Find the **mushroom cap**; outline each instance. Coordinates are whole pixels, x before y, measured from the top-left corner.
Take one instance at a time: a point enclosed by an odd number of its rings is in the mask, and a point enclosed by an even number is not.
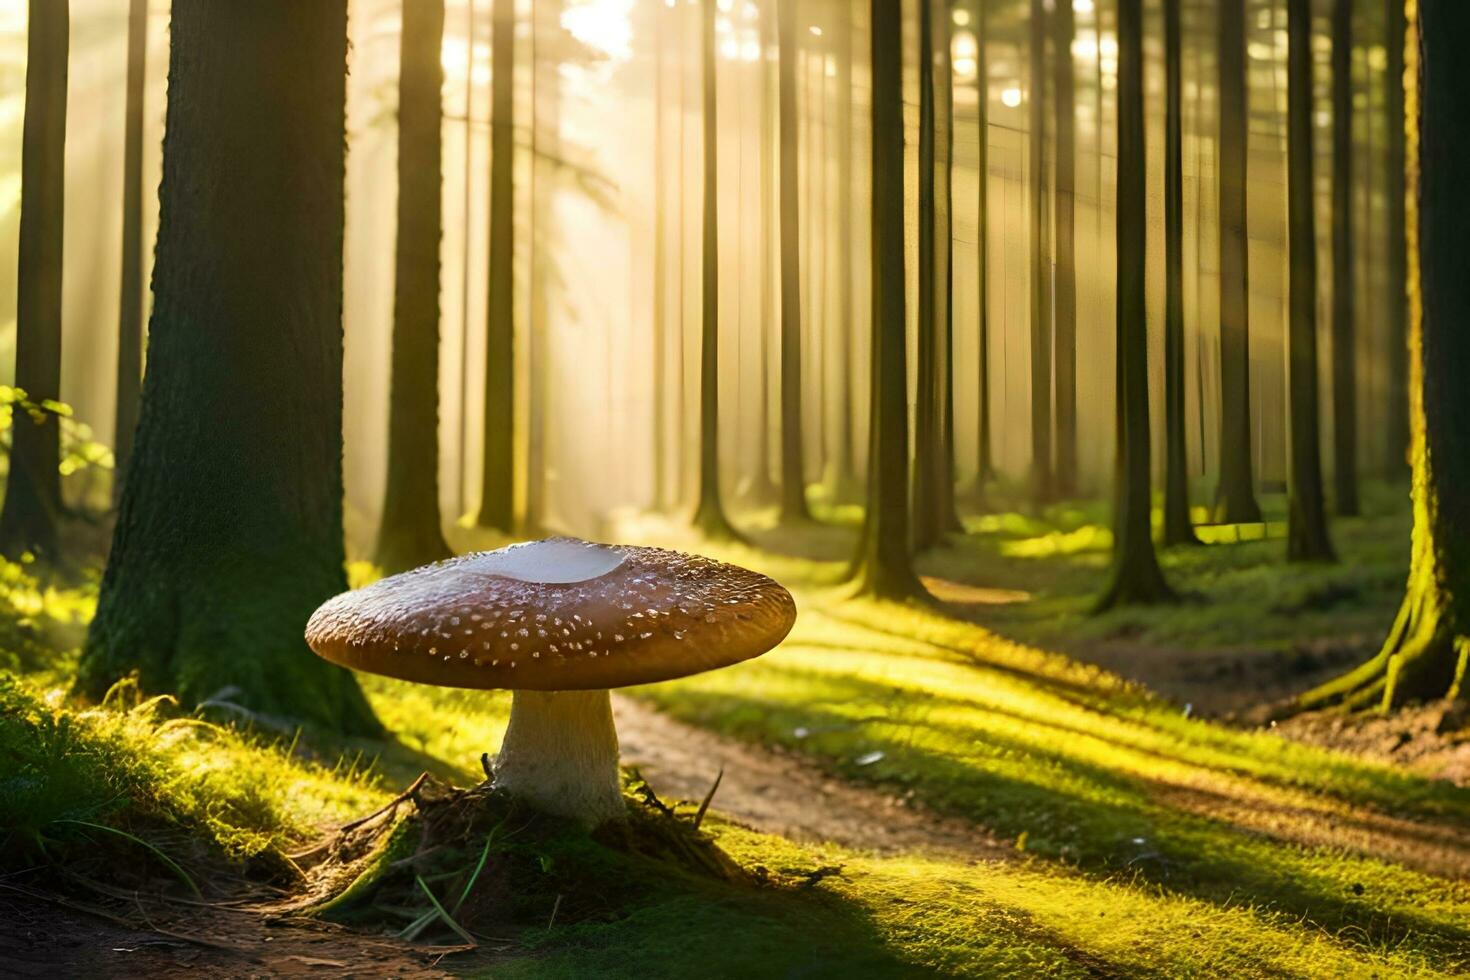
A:
[[[796,610],[791,594],[770,578],[731,564],[657,548],[601,545],[570,538],[552,538],[454,558],[395,575],[328,600],[311,616],[305,639],[318,656],[347,668],[423,683],[466,688],[551,691],[602,689],[668,680],[734,664],[762,654],[780,642],[794,625]]]

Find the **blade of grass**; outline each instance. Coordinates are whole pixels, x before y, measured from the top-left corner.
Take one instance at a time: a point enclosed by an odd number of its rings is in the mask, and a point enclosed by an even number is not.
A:
[[[420,876],[416,876],[416,882],[427,897],[442,920],[450,928],[468,944],[473,946],[479,943],[461,926],[457,922],[444,908]]]
[[[150,852],[190,889],[191,893],[197,898],[203,899],[202,893],[190,875],[178,864],[159,848],[145,840],[125,831],[105,825],[82,820],[63,818],[53,822],[60,824],[74,825],[115,835],[142,847]]]
[[[471,892],[486,863],[492,845],[499,831],[504,825],[508,817],[505,817],[488,833],[484,847],[473,872],[453,907],[452,912],[457,914],[460,908]]]
[[[712,785],[702,801],[695,816],[694,825],[694,829],[698,829],[702,823],[711,802],[723,778],[723,765],[718,772],[716,777]]]

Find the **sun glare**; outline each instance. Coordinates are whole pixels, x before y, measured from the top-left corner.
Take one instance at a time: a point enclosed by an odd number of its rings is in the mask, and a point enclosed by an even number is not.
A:
[[[586,0],[565,10],[561,17],[561,26],[579,41],[602,52],[611,59],[625,61],[631,57],[633,36],[630,16],[634,0]]]

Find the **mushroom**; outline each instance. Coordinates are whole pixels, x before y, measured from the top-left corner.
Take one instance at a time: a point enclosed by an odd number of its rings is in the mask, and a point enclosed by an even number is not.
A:
[[[738,663],[766,652],[785,638],[796,618],[791,594],[770,578],[727,563],[656,548],[599,545],[572,538],[552,538],[454,558],[390,577],[327,601],[312,615],[305,640],[318,655],[343,667],[422,683],[513,692],[510,721],[493,768],[493,784],[543,810],[593,826],[624,814],[609,688],[668,680]]]

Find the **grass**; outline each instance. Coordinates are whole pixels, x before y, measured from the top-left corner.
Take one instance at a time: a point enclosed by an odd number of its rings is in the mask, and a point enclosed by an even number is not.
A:
[[[980,860],[942,853],[885,855],[801,844],[734,825],[719,815],[719,797],[704,825],[745,869],[761,868],[780,885],[750,888],[586,860],[585,844],[570,839],[547,853],[550,869],[581,860],[592,886],[614,896],[605,916],[555,915],[554,887],[534,894],[525,927],[486,973],[505,977],[676,976],[715,965],[729,976],[1097,975],[1234,976],[1436,976],[1470,971],[1470,791],[1275,736],[1201,721],[1137,685],[1057,651],[1124,631],[1142,644],[1293,645],[1312,633],[1364,629],[1391,604],[1401,516],[1385,505],[1357,523],[1337,526],[1344,567],[1300,572],[1260,567],[1280,541],[1171,552],[1169,574],[1203,599],[1188,607],[1086,620],[1083,602],[1100,578],[1103,559],[1086,509],[1060,509],[1042,522],[1020,515],[984,522],[971,537],[929,560],[924,571],[973,586],[1021,588],[1032,600],[988,607],[971,622],[928,609],[850,601],[835,586],[841,562],[735,548],[726,557],[773,571],[796,591],[802,618],[782,648],[747,664],[633,692],[688,723],[804,755],[832,773],[976,822],[1009,847],[1009,856]],[[65,820],[105,824],[158,848],[209,891],[209,860],[241,862],[309,840],[327,826],[373,810],[424,768],[464,783],[479,779],[479,753],[497,748],[510,704],[506,695],[435,689],[369,677],[364,686],[395,741],[343,743],[265,735],[204,723],[123,689],[106,706],[73,706],[63,697],[66,657],[24,678],[0,680],[0,869],[12,871],[49,860],[67,864],[103,839]],[[1351,587],[1354,598],[1319,609],[1318,596]],[[147,859],[146,849],[118,837],[105,845]],[[428,882],[453,918],[456,891]]]

